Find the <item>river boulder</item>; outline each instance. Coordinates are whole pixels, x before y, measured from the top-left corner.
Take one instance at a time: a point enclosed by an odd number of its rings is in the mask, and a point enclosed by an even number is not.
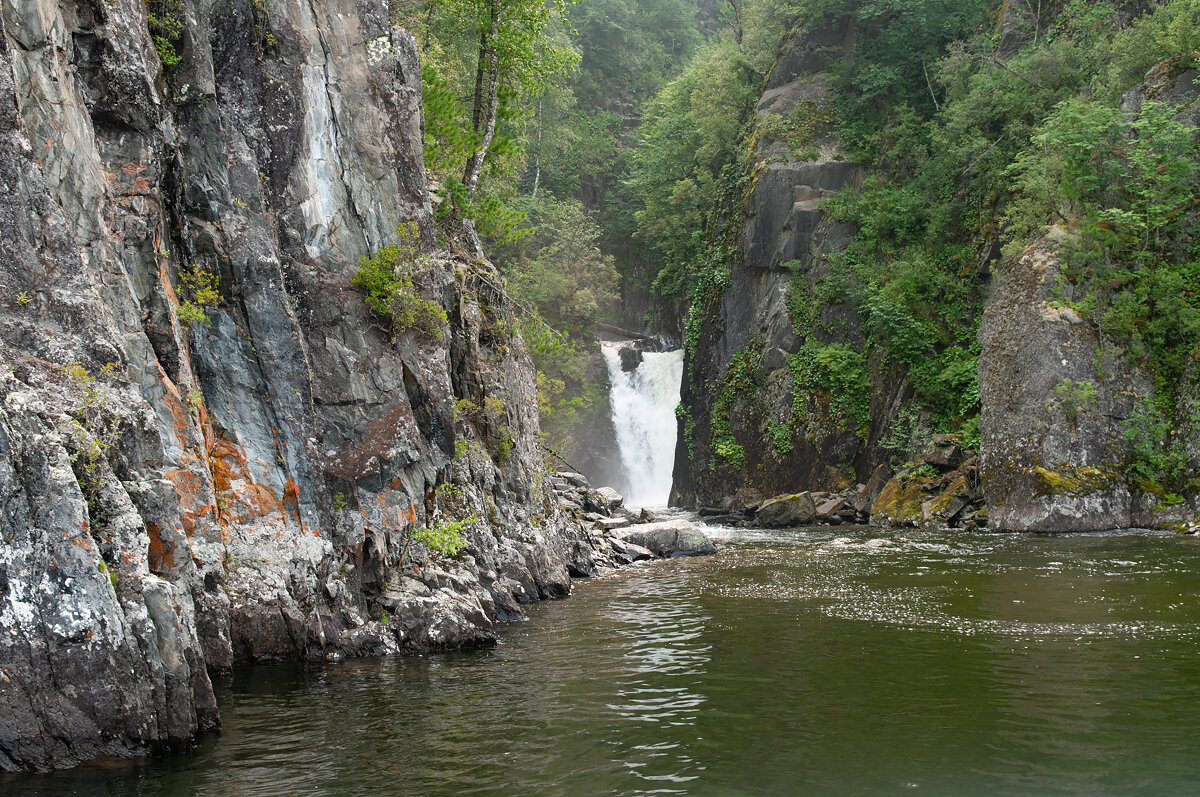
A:
[[[669,558],[715,554],[717,550],[714,544],[692,523],[679,519],[674,519],[641,525],[617,531],[616,536],[623,541],[644,547],[660,557]]]
[[[816,507],[812,497],[807,491],[795,494],[780,496],[768,500],[759,505],[754,515],[757,525],[769,528],[779,528],[805,525],[812,523],[816,516]]]

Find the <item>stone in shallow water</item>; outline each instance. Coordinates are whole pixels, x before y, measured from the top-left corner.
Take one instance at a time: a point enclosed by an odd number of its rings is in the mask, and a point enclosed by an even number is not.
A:
[[[653,559],[657,557],[654,552],[640,545],[624,540],[617,538],[610,540],[610,545],[614,551],[626,557],[629,561],[633,562]]]
[[[716,547],[697,527],[686,521],[678,519],[640,525],[619,531],[617,535],[621,540],[645,547],[661,557],[674,557],[716,554]]]
[[[769,528],[780,528],[810,524],[816,516],[816,507],[810,494],[805,492],[773,498],[760,505],[755,514],[755,520],[759,525]]]

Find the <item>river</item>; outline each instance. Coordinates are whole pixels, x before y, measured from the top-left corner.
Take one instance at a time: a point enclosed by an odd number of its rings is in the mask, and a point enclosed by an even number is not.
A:
[[[571,598],[532,607],[528,621],[505,627],[497,649],[470,653],[318,665],[262,665],[218,686],[225,729],[185,755],[37,776],[0,776],[0,792],[7,795],[52,794],[278,795],[282,794],[707,795],[1152,795],[1195,794],[1200,783],[1200,604],[1200,540],[1136,533],[1054,537],[827,527],[769,533],[714,529],[723,551],[715,557],[654,563],[578,584]]]

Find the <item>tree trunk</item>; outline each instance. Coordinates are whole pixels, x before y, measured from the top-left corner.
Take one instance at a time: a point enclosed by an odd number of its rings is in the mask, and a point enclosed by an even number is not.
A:
[[[463,180],[468,201],[474,198],[487,154],[495,134],[498,109],[499,55],[497,45],[500,21],[500,0],[490,0],[491,22],[489,31],[481,38],[480,65],[479,69],[480,91],[482,96],[483,64],[487,63],[487,103],[480,120],[483,126],[481,141],[468,161]],[[474,221],[467,218],[465,225],[468,241],[479,256],[483,253]]]
[[[489,33],[485,31],[480,33],[479,55],[477,65],[474,94],[472,125],[473,132],[480,132],[480,122],[483,109],[483,82],[485,70],[485,64],[488,42],[487,37]]]
[[[540,181],[541,161],[542,123],[542,118],[541,114],[542,102],[541,97],[539,97],[536,109],[537,127],[537,147],[535,157],[535,171],[531,197],[536,198]]]

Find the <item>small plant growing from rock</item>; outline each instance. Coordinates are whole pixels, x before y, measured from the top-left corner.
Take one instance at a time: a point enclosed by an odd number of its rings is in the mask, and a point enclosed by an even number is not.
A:
[[[108,576],[112,585],[116,587],[119,579],[117,573],[111,570],[103,560],[100,560],[97,565],[100,572]]]
[[[1096,403],[1096,391],[1092,383],[1087,381],[1075,382],[1069,378],[1064,377],[1054,389],[1056,399],[1068,422],[1074,430],[1079,412],[1087,405]]]
[[[216,275],[198,266],[180,270],[180,282],[179,291],[181,300],[176,314],[181,323],[190,328],[197,323],[210,324],[208,309],[216,307],[220,299],[218,288],[219,283]]]
[[[463,529],[478,519],[478,515],[473,514],[463,520],[451,522],[443,522],[430,527],[421,527],[411,531],[411,540],[425,543],[429,550],[445,554],[453,558],[467,547],[467,542],[462,533]]]
[[[30,304],[32,300],[27,291],[22,291],[17,295],[16,302],[19,307],[24,307]]]
[[[363,257],[361,266],[351,279],[351,284],[366,291],[365,301],[374,312],[391,317],[393,331],[398,334],[412,330],[431,336],[439,335],[448,319],[445,310],[433,302],[421,297],[414,283],[412,275],[420,261],[419,250],[419,233],[415,222],[407,222],[399,227],[399,243],[382,249],[373,257]]]
[[[175,45],[182,37],[184,30],[185,0],[147,0],[147,22],[158,57],[165,68],[169,69],[175,67],[182,61]]]
[[[71,456],[71,460],[76,469],[76,476],[87,500],[90,514],[94,512],[103,478],[103,468],[109,453],[115,445],[119,429],[105,393],[99,384],[114,376],[120,370],[116,363],[108,363],[93,377],[81,363],[76,362],[64,367],[65,375],[84,393],[84,401],[76,411],[76,417],[72,419],[74,451]]]

